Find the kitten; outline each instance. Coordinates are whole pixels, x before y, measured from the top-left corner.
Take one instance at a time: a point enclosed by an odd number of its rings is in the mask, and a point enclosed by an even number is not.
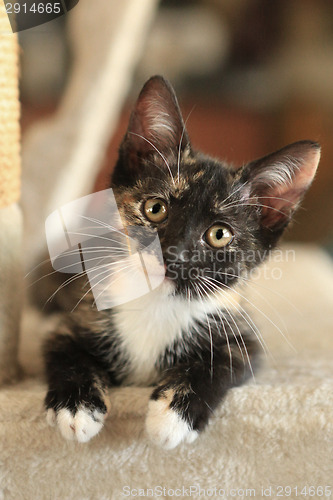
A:
[[[62,325],[45,343],[44,350],[48,388],[45,403],[49,424],[57,424],[64,438],[85,442],[100,431],[109,410],[108,388],[120,385],[154,385],[149,403],[146,424],[147,433],[155,443],[170,449],[182,442],[192,442],[205,427],[209,418],[231,388],[243,383],[251,374],[256,364],[258,349],[256,333],[238,301],[237,287],[277,243],[314,176],[320,157],[319,144],[309,141],[298,142],[237,169],[195,151],[190,143],[173,89],[161,76],[154,76],[145,84],[135,105],[112,177],[111,186],[125,225],[157,230],[164,260],[165,277],[159,286],[143,296],[100,312],[93,306],[91,293],[85,294],[72,314],[64,314]]]

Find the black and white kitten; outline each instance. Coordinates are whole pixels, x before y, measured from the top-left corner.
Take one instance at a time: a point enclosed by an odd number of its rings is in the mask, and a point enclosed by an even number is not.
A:
[[[131,116],[127,132],[121,145],[111,184],[122,217],[126,224],[157,229],[166,270],[164,280],[159,287],[133,301],[101,311],[94,308],[91,294],[86,294],[73,313],[64,314],[62,325],[47,341],[44,347],[48,390],[45,402],[49,424],[56,424],[65,438],[86,442],[101,430],[109,409],[108,388],[119,385],[154,385],[149,403],[146,424],[147,433],[154,442],[166,448],[173,448],[183,441],[192,442],[205,427],[210,417],[229,389],[242,383],[251,375],[258,351],[254,328],[239,304],[237,287],[277,243],[305,192],[313,180],[320,157],[319,144],[309,141],[297,142],[263,158],[236,169],[193,150],[172,87],[161,76],[150,78],[143,88]]]

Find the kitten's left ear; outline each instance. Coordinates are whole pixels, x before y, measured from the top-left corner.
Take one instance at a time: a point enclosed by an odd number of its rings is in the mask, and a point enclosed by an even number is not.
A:
[[[244,183],[243,198],[251,200],[256,199],[261,207],[261,222],[262,226],[274,231],[283,228],[287,224],[313,179],[316,172],[320,157],[320,145],[311,141],[301,141],[292,144],[276,152],[245,166],[242,171],[241,178]]]
[[[126,156],[131,168],[135,170],[139,168],[141,158],[144,158],[153,153],[160,155],[166,158],[173,156],[177,158],[179,152],[179,148],[183,149],[189,144],[189,140],[186,131],[175,93],[169,82],[160,76],[154,76],[148,80],[141,91],[131,116],[127,132],[121,147]]]

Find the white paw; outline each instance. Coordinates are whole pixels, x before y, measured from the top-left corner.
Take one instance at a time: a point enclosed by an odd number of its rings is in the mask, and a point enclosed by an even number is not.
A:
[[[150,400],[148,408],[148,412],[146,420],[146,430],[149,437],[154,443],[165,449],[172,449],[182,442],[192,443],[197,438],[198,432],[191,429],[189,425],[173,410],[169,408],[170,402],[170,397],[154,400]]]
[[[107,414],[99,411],[97,409],[91,410],[84,406],[80,406],[74,415],[70,410],[64,408],[55,413],[53,409],[48,409],[46,418],[48,424],[54,426],[56,423],[63,437],[69,440],[76,440],[81,443],[89,441],[94,436],[99,433],[103,426]]]

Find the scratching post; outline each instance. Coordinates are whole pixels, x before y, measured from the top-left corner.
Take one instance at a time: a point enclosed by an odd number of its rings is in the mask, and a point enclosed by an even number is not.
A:
[[[18,85],[18,48],[17,37],[12,32],[3,2],[0,2],[0,383],[10,382],[17,375],[17,349],[21,304],[21,275],[20,271],[21,265],[21,214],[17,203],[20,192],[20,141],[19,114]]]

